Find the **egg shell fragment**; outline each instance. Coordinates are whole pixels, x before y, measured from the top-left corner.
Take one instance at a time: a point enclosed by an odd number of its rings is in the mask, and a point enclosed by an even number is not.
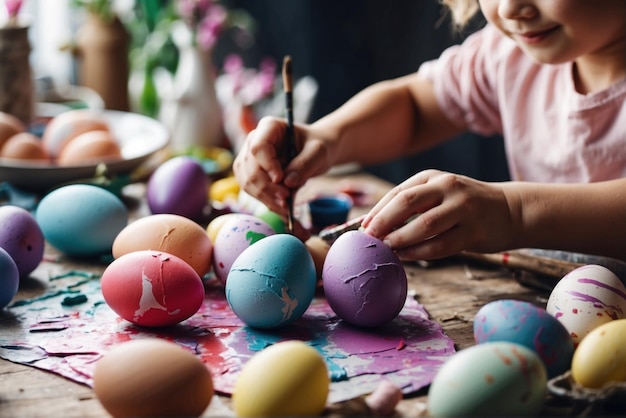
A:
[[[204,286],[200,277],[190,265],[178,257],[164,252],[146,250],[128,253],[113,261],[104,271],[101,278],[101,287],[103,296],[107,304],[121,317],[137,325],[149,327],[162,327],[176,324],[190,317],[198,311],[204,300]]]
[[[313,259],[304,244],[294,236],[286,234],[277,234],[265,238],[253,244],[242,252],[233,263],[226,282],[226,296],[229,304],[237,316],[249,326],[260,328],[275,328],[292,322],[300,318],[309,306],[315,294],[316,286],[316,274]]]
[[[166,161],[157,168],[150,177],[147,186],[147,200],[151,213],[156,214],[170,213],[187,217],[193,220],[199,220],[209,200],[208,193],[210,181],[200,162],[193,158],[185,156],[177,156]]]
[[[213,269],[217,278],[225,285],[230,270],[234,262],[241,253],[248,247],[262,239],[275,234],[274,229],[264,221],[252,215],[240,213],[226,220],[219,230],[214,243],[213,252]]]
[[[98,399],[108,413],[115,417],[198,417],[208,408],[214,394],[214,389],[209,369],[195,356],[189,351],[169,341],[152,338],[144,338],[121,343],[113,347],[97,361],[93,376],[93,389]]]
[[[201,278],[211,269],[213,245],[203,227],[188,218],[173,214],[158,214],[142,217],[132,222],[117,235],[112,246],[112,253],[114,258],[118,258],[125,254],[141,250],[149,250],[162,251],[177,256],[191,265]]]
[[[479,344],[496,341],[506,341],[520,344],[536,352],[545,364],[549,379],[569,370],[574,350],[573,340],[564,326],[544,309],[524,301],[506,299],[493,301],[481,307],[474,318],[473,329],[475,340]]]
[[[17,293],[19,286],[19,280],[20,278],[18,268],[11,256],[6,250],[0,247],[0,310],[10,303]]]
[[[233,391],[232,401],[234,410],[237,416],[246,417],[295,416],[319,416],[324,410],[330,387],[330,379],[325,361],[319,352],[302,341],[293,340],[278,342],[255,354],[244,366],[236,381]]]
[[[573,380],[580,385],[587,388],[601,388],[608,385],[612,382],[626,382],[626,346],[625,342],[626,332],[626,319],[620,319],[605,323],[595,328],[581,340],[574,354],[571,370]]]
[[[361,231],[349,231],[340,236],[330,247],[323,265],[322,280],[325,296],[330,306],[337,315],[347,322],[357,326],[370,327],[381,326],[396,318],[402,309],[406,300],[408,289],[407,279],[403,264],[391,249],[380,240]]]
[[[618,277],[612,271],[605,267],[591,264],[576,268],[562,278],[556,285],[551,292],[547,303],[546,310],[563,324],[572,337],[576,345],[590,332],[597,327],[612,320],[626,318],[626,287]]]
[[[35,217],[43,233],[45,239],[53,246],[67,255],[78,257],[90,257],[111,254],[113,242],[120,231],[125,228],[128,222],[128,210],[122,201],[113,193],[103,188],[97,186],[84,184],[72,184],[55,189],[43,197],[37,208]]]
[[[427,408],[430,416],[439,417],[484,416],[532,416],[541,411],[545,401],[547,386],[547,375],[542,361],[534,351],[516,343],[506,342],[490,342],[466,348],[456,353],[445,362],[435,376],[428,391]]]
[[[45,245],[44,235],[34,216],[27,210],[17,206],[11,205],[0,206],[0,247],[6,250],[15,263],[18,269],[20,277],[26,277],[37,268],[43,257]]]

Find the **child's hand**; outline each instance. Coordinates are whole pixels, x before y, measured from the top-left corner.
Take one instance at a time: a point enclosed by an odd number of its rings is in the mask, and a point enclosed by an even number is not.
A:
[[[261,201],[271,210],[282,215],[286,215],[286,198],[304,184],[309,178],[327,171],[331,165],[332,145],[331,141],[321,139],[312,134],[308,126],[295,124],[296,148],[300,151],[287,165],[284,154],[287,148],[285,143],[287,123],[283,119],[272,117],[266,117],[261,119],[256,128],[249,133],[233,164],[233,170],[240,187],[249,194]]]
[[[428,169],[413,176],[387,193],[369,213],[363,223],[366,232],[383,240],[394,249],[401,260],[429,260],[453,255],[465,250],[481,252],[493,252],[505,249],[512,242],[513,224],[508,202],[502,189],[495,183],[482,182],[463,176]]]

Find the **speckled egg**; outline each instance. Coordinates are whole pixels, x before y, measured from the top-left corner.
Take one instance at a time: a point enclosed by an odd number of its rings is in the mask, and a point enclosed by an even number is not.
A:
[[[408,288],[407,277],[402,263],[392,250],[380,240],[361,231],[349,231],[338,238],[329,248],[322,270],[322,281],[325,295],[330,306],[337,315],[347,322],[357,326],[370,327],[380,326],[393,320],[401,311],[406,300]]]
[[[227,301],[237,316],[248,325],[260,328],[275,328],[297,320],[303,315],[314,297],[316,288],[316,272],[312,257],[303,242],[294,236],[286,234],[276,234],[265,238],[251,245],[241,252],[233,264],[228,275],[225,288]]]
[[[39,265],[42,259],[45,245],[43,233],[34,216],[27,210],[17,206],[10,205],[0,206],[0,247],[4,248],[13,259],[19,271],[20,277],[26,277]]]
[[[264,238],[275,234],[274,229],[264,221],[252,215],[241,213],[227,219],[219,229],[215,239],[213,250],[213,269],[217,278],[225,284],[232,265],[239,255],[248,247]]]
[[[132,252],[115,259],[104,271],[101,278],[102,295],[107,304],[121,317],[137,325],[149,327],[159,327],[173,325],[190,317],[198,311],[204,299],[204,286],[200,277],[188,263],[174,255],[158,251],[145,250]]]
[[[549,377],[554,377],[565,372],[569,369],[574,350],[573,341],[564,326],[544,309],[524,301],[506,299],[493,301],[481,307],[474,318],[473,329],[475,339],[478,344],[487,342],[500,341],[506,341],[520,344],[536,352],[544,363]]]
[[[46,240],[53,246],[67,255],[79,257],[90,257],[111,254],[113,242],[118,234],[128,223],[128,211],[125,205],[114,193],[97,186],[82,184],[74,184],[60,187],[45,195],[38,205],[35,216]]]
[[[442,417],[485,416],[532,416],[541,411],[545,401],[547,386],[547,375],[542,361],[534,351],[519,344],[508,342],[490,342],[469,347],[460,351],[448,359],[437,373],[429,388],[427,404],[429,416]]]
[[[551,292],[547,303],[546,310],[563,324],[573,338],[575,344],[579,343],[587,334],[600,325],[613,320],[626,318],[626,288],[619,278],[608,268],[598,265],[585,265],[574,270],[567,274],[558,282]]]

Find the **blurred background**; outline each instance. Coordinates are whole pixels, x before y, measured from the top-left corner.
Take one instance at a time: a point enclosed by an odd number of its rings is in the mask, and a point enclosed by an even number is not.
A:
[[[232,0],[203,2],[220,4],[224,14],[208,40],[213,74],[224,113],[233,112],[228,103],[238,94],[238,109],[252,109],[247,128],[265,113],[275,113],[282,85],[278,82],[268,86],[267,78],[278,80],[282,58],[289,53],[293,59],[294,78],[312,81],[308,104],[295,102],[296,107],[306,108],[305,120],[312,121],[334,110],[361,89],[375,82],[416,71],[422,62],[435,58],[448,46],[458,42],[482,24],[480,16],[461,34],[453,29],[443,7],[435,0]],[[31,55],[32,69],[41,89],[41,79],[58,86],[86,84],[83,64],[87,54],[76,53],[77,39],[90,14],[103,14],[120,21],[128,33],[128,108],[158,118],[164,95],[160,90],[173,86],[181,51],[172,35],[180,20],[190,24],[179,7],[194,1],[134,0],[109,1],[101,0],[25,0],[22,11],[30,23]],[[455,172],[486,180],[506,180],[508,176],[501,138],[484,138],[468,134],[418,156],[410,156],[379,166],[366,167],[367,171],[396,183],[425,168],[436,168]],[[234,73],[240,83],[245,70],[251,83],[260,86],[247,92],[243,100],[241,91],[234,93]],[[103,67],[110,73],[124,65],[113,62]],[[237,124],[246,117],[238,114]],[[265,81],[258,81],[264,73]]]

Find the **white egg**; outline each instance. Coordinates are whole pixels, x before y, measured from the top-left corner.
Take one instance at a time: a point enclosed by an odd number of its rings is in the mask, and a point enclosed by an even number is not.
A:
[[[596,327],[612,320],[626,318],[626,288],[617,276],[609,269],[599,265],[590,264],[577,268],[566,275],[559,281],[550,294],[547,305],[546,310],[560,321],[570,333],[576,345],[586,335]]]

